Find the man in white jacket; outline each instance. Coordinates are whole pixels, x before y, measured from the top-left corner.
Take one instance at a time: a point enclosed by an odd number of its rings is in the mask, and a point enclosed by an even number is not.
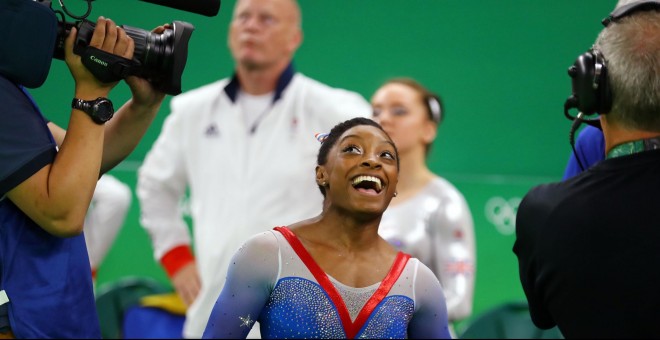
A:
[[[141,222],[151,236],[156,258],[164,267],[178,293],[189,307],[183,335],[188,338],[201,338],[212,308],[223,286],[230,258],[240,245],[255,233],[318,215],[322,207],[322,197],[317,188],[313,171],[319,146],[314,136],[318,132],[327,132],[337,123],[356,116],[371,116],[370,104],[357,93],[330,87],[295,71],[292,63],[293,55],[302,42],[301,15],[298,4],[293,0],[239,0],[235,6],[229,32],[229,46],[236,64],[233,76],[201,87],[175,97],[171,102],[171,114],[167,117],[160,135],[147,155],[138,175],[137,192],[141,209]],[[188,190],[190,197],[193,243],[179,204]]]

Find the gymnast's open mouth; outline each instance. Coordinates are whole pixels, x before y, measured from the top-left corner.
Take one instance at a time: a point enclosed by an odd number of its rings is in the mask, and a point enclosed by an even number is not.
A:
[[[354,177],[352,181],[352,186],[357,190],[363,193],[372,194],[377,195],[375,194],[380,194],[383,188],[382,180],[378,177],[367,175],[359,175]]]

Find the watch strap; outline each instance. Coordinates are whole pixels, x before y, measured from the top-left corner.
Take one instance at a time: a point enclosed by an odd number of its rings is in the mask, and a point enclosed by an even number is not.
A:
[[[72,103],[72,108],[80,110],[86,113],[88,113],[92,110],[91,103],[94,101],[86,101],[81,99],[75,98],[73,98]]]
[[[73,98],[72,103],[72,108],[82,111],[89,115],[95,123],[100,125],[105,123],[112,117],[114,113],[114,109],[112,106],[112,102],[107,98],[99,97],[94,100],[87,101],[77,98]],[[101,116],[96,111],[97,107],[94,106],[103,101],[107,102],[110,105],[111,111],[109,115]]]

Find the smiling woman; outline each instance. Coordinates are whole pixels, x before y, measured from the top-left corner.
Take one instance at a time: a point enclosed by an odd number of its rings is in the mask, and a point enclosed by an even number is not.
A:
[[[378,235],[378,227],[383,213],[396,193],[399,169],[397,149],[387,133],[374,121],[364,118],[355,118],[336,125],[323,141],[317,158],[316,181],[324,197],[323,212],[315,217],[253,236],[236,253],[229,268],[226,283],[215,305],[204,334],[204,338],[244,338],[256,320],[260,325],[263,338],[450,338],[444,294],[441,285],[429,268],[408,254],[398,251]]]

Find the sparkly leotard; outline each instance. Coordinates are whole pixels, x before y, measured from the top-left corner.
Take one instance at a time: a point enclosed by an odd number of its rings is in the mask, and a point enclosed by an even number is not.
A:
[[[390,271],[382,282],[363,288],[349,287],[326,275],[315,262],[292,232],[286,228],[280,227],[253,237],[237,251],[230,265],[225,286],[214,307],[204,334],[204,338],[245,338],[255,321],[259,321],[262,338],[450,338],[447,323],[447,315],[444,294],[438,280],[428,268],[417,260],[404,253],[399,253]]]

